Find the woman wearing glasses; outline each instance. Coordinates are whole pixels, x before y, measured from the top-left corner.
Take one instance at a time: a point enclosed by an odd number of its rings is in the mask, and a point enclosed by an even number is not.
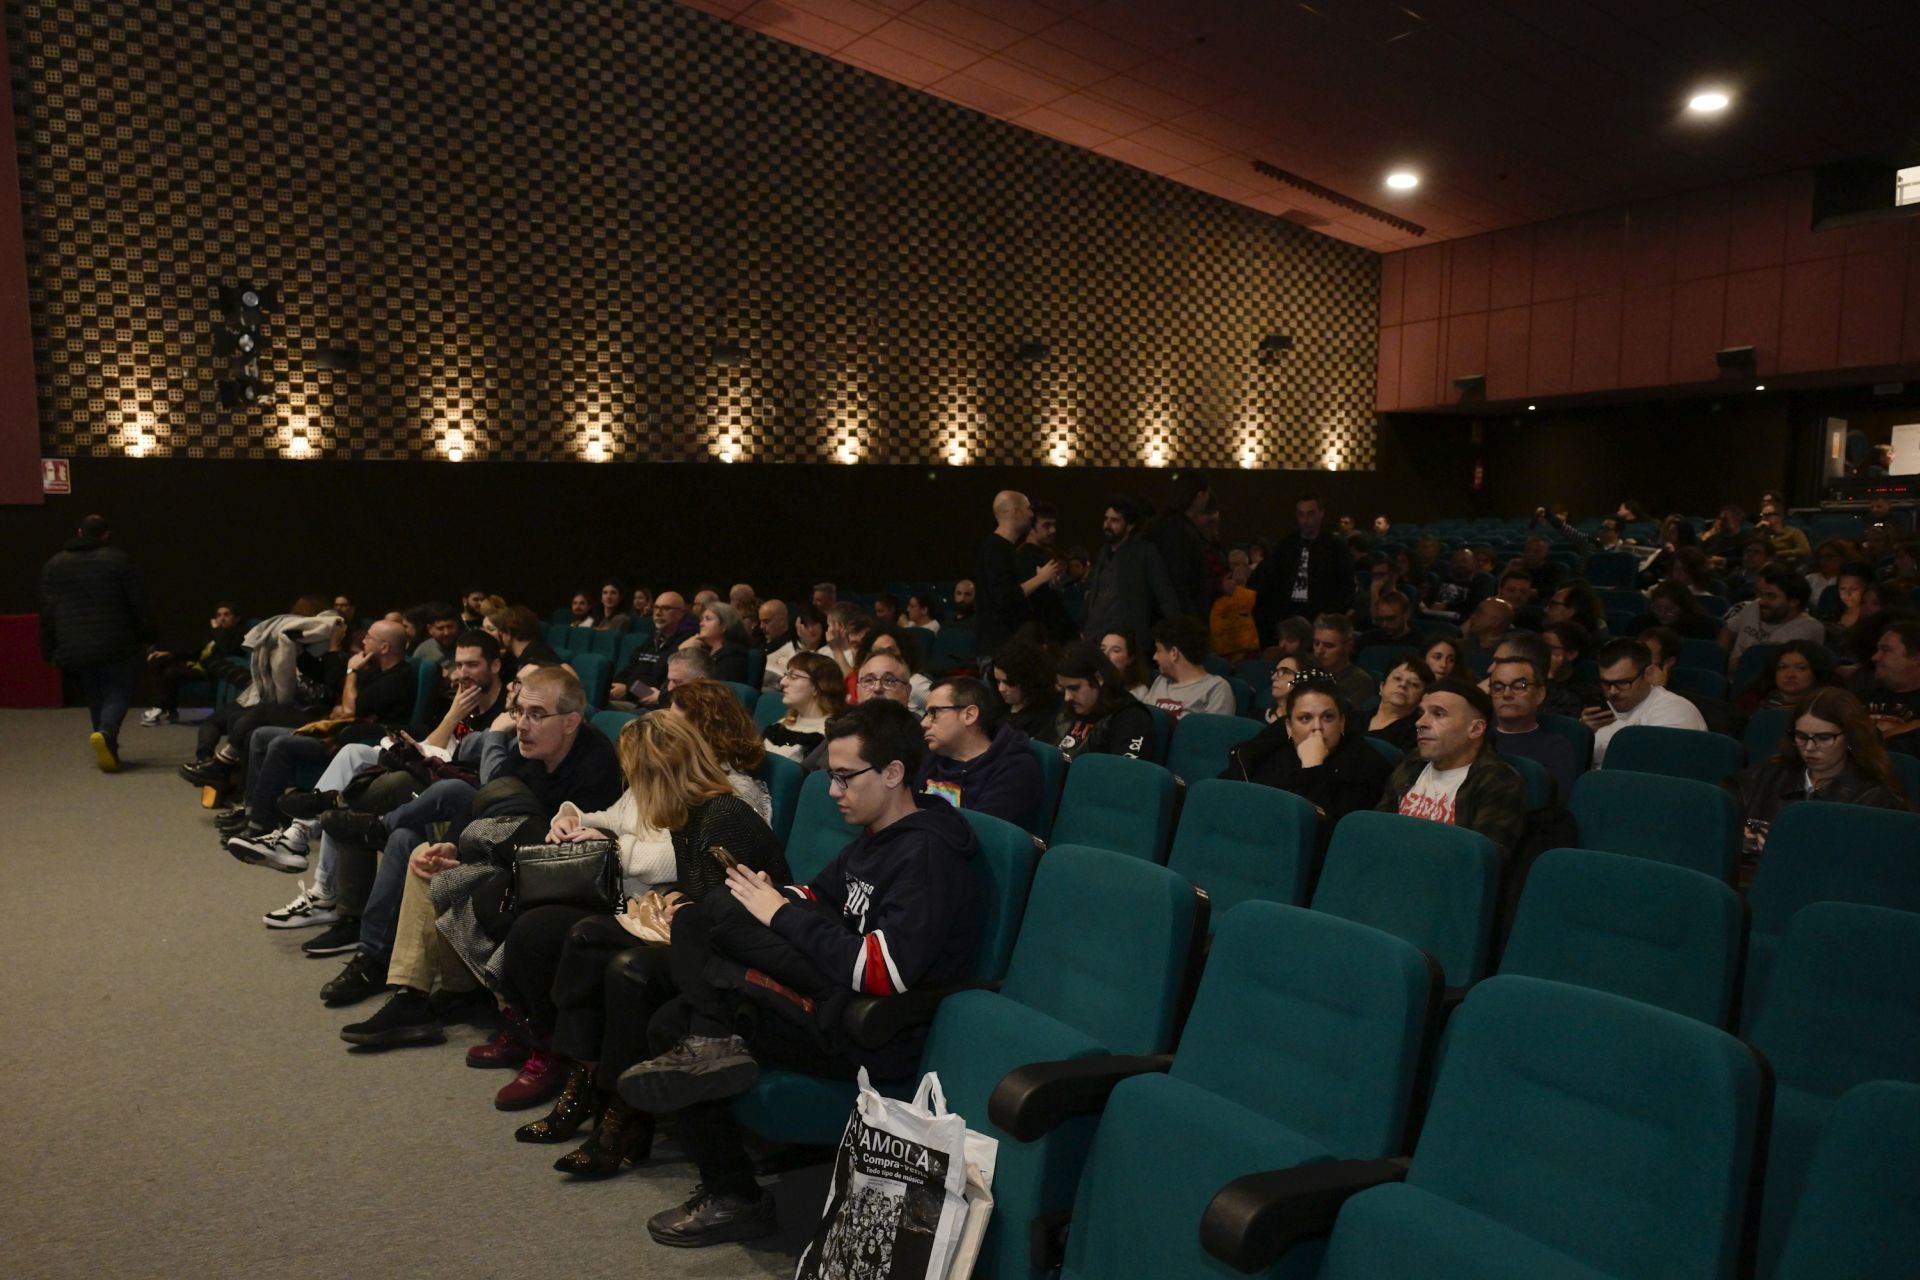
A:
[[[1844,688],[1821,688],[1800,703],[1778,753],[1767,761],[1734,774],[1725,784],[1738,802],[1746,830],[1743,886],[1764,846],[1769,825],[1782,808],[1808,799],[1906,810],[1912,806],[1890,764],[1881,739],[1860,701]]]
[[[844,680],[838,664],[824,654],[799,651],[792,656],[780,681],[780,694],[787,711],[783,717],[765,729],[764,740],[767,750],[798,762],[823,743],[825,720],[841,713],[846,707]]]

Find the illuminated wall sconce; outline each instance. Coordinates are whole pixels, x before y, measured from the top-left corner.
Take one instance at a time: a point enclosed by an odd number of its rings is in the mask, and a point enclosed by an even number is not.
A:
[[[947,457],[951,466],[962,466],[966,464],[968,457],[968,450],[963,438],[956,436],[950,440],[947,450]]]
[[[843,438],[835,452],[836,460],[842,464],[851,465],[855,464],[859,461],[860,453],[860,446],[856,436],[849,432]]]
[[[586,455],[589,461],[596,462],[605,462],[609,455],[604,439],[596,435],[589,440],[586,447]]]
[[[458,428],[451,428],[446,433],[444,440],[444,448],[448,460],[456,463],[463,461],[466,455],[467,443],[464,433]]]
[[[1338,445],[1329,445],[1324,456],[1325,467],[1329,470],[1336,471],[1340,469],[1342,464],[1342,455]]]
[[[1165,466],[1167,462],[1167,451],[1164,436],[1156,435],[1149,444],[1146,454],[1146,460],[1148,465],[1156,468]]]
[[[1247,469],[1253,469],[1258,465],[1259,457],[1259,449],[1254,436],[1250,435],[1245,438],[1239,456],[1239,461],[1242,468]]]
[[[312,456],[312,447],[310,439],[304,427],[297,427],[292,430],[286,452],[291,459],[305,459]]]

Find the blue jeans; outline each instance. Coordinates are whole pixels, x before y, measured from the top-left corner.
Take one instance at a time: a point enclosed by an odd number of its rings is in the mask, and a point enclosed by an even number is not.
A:
[[[323,772],[316,786],[321,791],[342,791],[358,771],[377,760],[379,748],[366,744],[348,744],[339,750]],[[332,836],[322,835],[319,858],[311,864],[314,872],[314,893],[322,898],[333,899],[336,893],[341,854],[337,841]]]
[[[116,746],[119,732],[132,699],[139,662],[132,656],[126,658],[77,669],[77,673],[88,701],[92,728]]]
[[[432,827],[445,822],[448,830],[437,838],[456,842],[470,815],[475,788],[459,780],[442,780],[427,787],[410,801],[390,811],[382,818],[389,833],[361,921],[359,951],[383,960],[390,958],[397,925],[397,917],[406,880],[408,859],[415,848],[433,838]]]

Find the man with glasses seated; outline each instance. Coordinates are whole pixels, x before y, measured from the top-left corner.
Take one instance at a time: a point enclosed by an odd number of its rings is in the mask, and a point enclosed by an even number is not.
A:
[[[1557,804],[1566,805],[1581,767],[1571,740],[1541,727],[1538,717],[1547,695],[1547,682],[1539,663],[1534,658],[1502,652],[1490,667],[1488,689],[1496,716],[1495,751],[1504,756],[1524,756],[1542,765],[1555,782]]]
[[[652,613],[654,635],[633,653],[627,664],[614,675],[609,691],[609,706],[630,709],[657,705],[659,693],[666,680],[668,659],[696,630],[683,597],[677,592],[663,591],[654,598]]]
[[[969,676],[942,680],[933,685],[921,722],[928,755],[914,782],[917,790],[946,800],[956,807],[990,814],[1031,831],[1038,825],[1044,792],[1041,769],[1026,733],[1003,722],[983,682]]]
[[[772,1199],[762,1191],[729,1104],[771,1066],[848,1080],[864,1067],[876,1082],[907,1079],[917,1067],[926,1030],[907,1031],[879,1049],[863,1049],[844,1035],[841,1016],[853,995],[884,997],[965,977],[979,942],[984,911],[974,830],[951,805],[913,790],[924,752],[922,729],[898,699],[875,696],[828,723],[828,788],[844,819],[862,832],[807,886],[776,886],[764,873],[729,869],[726,892],[713,893],[674,917],[671,964],[681,994],[653,1015],[647,1034],[654,1056],[621,1074],[618,1093],[630,1106],[653,1115],[675,1114],[681,1143],[698,1170],[700,1184],[687,1202],[652,1216],[647,1229],[656,1242],[687,1248],[762,1237],[777,1231]]]
[[[1622,638],[1610,641],[1600,649],[1598,657],[1603,704],[1582,709],[1581,719],[1595,734],[1593,767],[1601,767],[1608,744],[1619,729],[1631,724],[1662,726],[1705,731],[1707,726],[1698,708],[1679,695],[1653,684],[1647,676],[1653,660],[1649,648],[1638,640]]]
[[[910,703],[912,688],[912,671],[902,657],[895,653],[882,650],[872,652],[861,666],[854,684],[854,702],[862,703],[874,700],[888,700],[905,706]],[[813,772],[827,767],[829,740],[824,740],[806,754],[801,762],[803,769]]]

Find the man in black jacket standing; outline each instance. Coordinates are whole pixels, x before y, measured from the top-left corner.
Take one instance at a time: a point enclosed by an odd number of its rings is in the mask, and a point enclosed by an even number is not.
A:
[[[1347,611],[1356,590],[1351,558],[1343,540],[1323,530],[1325,511],[1319,497],[1307,496],[1296,502],[1297,531],[1282,540],[1255,570],[1248,584],[1256,594],[1254,618],[1263,650],[1278,644],[1277,625],[1287,617]]]
[[[1033,524],[1032,507],[1024,494],[1012,490],[999,492],[993,500],[994,531],[984,539],[974,561],[976,593],[975,650],[983,665],[1031,618],[1030,596],[1043,587],[1056,584],[1063,575],[1064,565],[1058,559],[1050,559],[1030,575],[1023,574],[1016,549],[1022,544]]]
[[[42,567],[39,583],[39,622],[42,653],[46,660],[77,675],[87,696],[92,727],[90,743],[102,772],[119,771],[118,733],[132,699],[140,655],[158,636],[142,582],[122,550],[109,546],[110,528],[104,516],[88,515],[73,538]]]

